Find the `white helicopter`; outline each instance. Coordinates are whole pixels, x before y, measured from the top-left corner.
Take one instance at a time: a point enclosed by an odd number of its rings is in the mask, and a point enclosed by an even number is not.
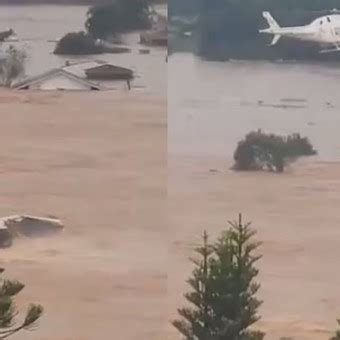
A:
[[[275,45],[281,37],[285,37],[298,40],[304,41],[315,42],[321,46],[330,47],[320,50],[320,53],[340,52],[340,14],[332,14],[320,17],[309,24],[304,26],[281,27],[269,12],[263,12],[263,16],[267,21],[269,25],[269,28],[258,31],[261,33],[274,35],[273,39],[270,45]],[[338,11],[334,10],[332,11],[336,12]]]

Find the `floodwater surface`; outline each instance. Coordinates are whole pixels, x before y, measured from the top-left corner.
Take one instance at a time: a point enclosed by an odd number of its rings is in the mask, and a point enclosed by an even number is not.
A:
[[[324,160],[340,159],[340,139],[338,133],[340,122],[340,99],[339,95],[340,65],[251,62],[234,62],[218,63],[202,61],[190,55],[178,54],[169,58],[168,82],[168,93],[169,151],[173,153],[196,154],[206,154],[225,158],[230,160],[237,143],[248,131],[261,129],[267,132],[285,134],[298,132],[309,137],[319,152],[319,157]]]

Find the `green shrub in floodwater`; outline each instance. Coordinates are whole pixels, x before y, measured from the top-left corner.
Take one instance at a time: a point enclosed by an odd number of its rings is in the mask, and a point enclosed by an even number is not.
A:
[[[277,172],[283,172],[284,168],[288,161],[293,161],[302,156],[309,156],[314,155],[317,153],[311,144],[308,138],[302,137],[298,134],[293,134],[286,137],[273,134],[266,134],[260,130],[255,132],[251,132],[241,141],[238,144],[234,154],[234,169],[242,171],[250,171],[267,170]]]
[[[95,40],[84,32],[75,32],[67,34],[58,42],[54,52],[56,54],[64,55],[62,54],[71,55],[94,54],[103,53],[102,49],[97,45]]]

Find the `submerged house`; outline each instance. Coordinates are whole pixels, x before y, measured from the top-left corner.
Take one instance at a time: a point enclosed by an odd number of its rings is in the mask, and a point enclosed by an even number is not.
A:
[[[81,78],[87,79],[90,81],[95,81],[101,83],[105,83],[105,88],[116,89],[131,89],[131,81],[134,77],[134,73],[132,69],[127,68],[115,65],[103,61],[94,60],[90,61],[86,61],[80,62],[73,64],[67,63],[62,69],[75,75]]]
[[[133,77],[133,71],[127,68],[122,67],[109,64],[102,64],[104,65],[100,65],[86,69],[85,72],[86,76],[88,79],[97,80],[131,80]]]
[[[27,79],[19,83],[14,84],[13,88],[21,90],[26,90],[30,89],[35,90],[76,90],[80,91],[89,90],[101,90],[101,87],[97,84],[91,82],[72,73],[68,72],[63,69],[54,69],[43,74],[33,77]]]
[[[76,90],[80,91],[95,90],[101,90],[104,88],[97,82],[105,82],[105,89],[111,88],[115,89],[120,88],[126,88],[130,89],[130,81],[134,76],[134,72],[130,69],[114,65],[101,61],[84,61],[72,64],[67,62],[64,67],[57,69],[53,69],[43,74],[26,79],[12,86],[13,88],[23,90],[23,89],[42,90]]]

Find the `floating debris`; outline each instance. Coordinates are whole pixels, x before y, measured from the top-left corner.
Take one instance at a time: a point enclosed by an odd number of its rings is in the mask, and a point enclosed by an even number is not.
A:
[[[285,104],[264,104],[262,101],[261,104],[257,104],[262,107],[281,109],[302,109],[307,107],[304,105]]]
[[[267,103],[266,104],[264,100],[258,100],[255,102],[240,101],[240,105],[243,106],[256,106],[266,108],[286,109],[301,109],[306,108],[306,105],[303,105],[304,100],[292,99],[294,100],[286,99],[286,103]],[[281,101],[285,101],[283,100],[281,99]],[[288,102],[292,102],[291,104]],[[295,104],[293,103],[296,102]]]
[[[64,225],[58,218],[54,217],[40,217],[25,215],[14,215],[16,216],[11,216],[0,218],[0,246],[2,248],[11,246],[13,242],[13,239],[19,236],[34,237],[44,236],[49,235],[64,229]]]
[[[303,103],[301,102],[306,103],[307,101],[307,100],[303,98],[283,98],[282,97],[281,102],[296,102]]]
[[[273,105],[269,105],[274,108],[287,109],[291,108],[296,109],[302,109],[306,107],[307,106],[301,105],[291,105],[279,104],[275,104]]]
[[[139,53],[142,54],[150,54],[150,50],[148,49],[139,49]]]

